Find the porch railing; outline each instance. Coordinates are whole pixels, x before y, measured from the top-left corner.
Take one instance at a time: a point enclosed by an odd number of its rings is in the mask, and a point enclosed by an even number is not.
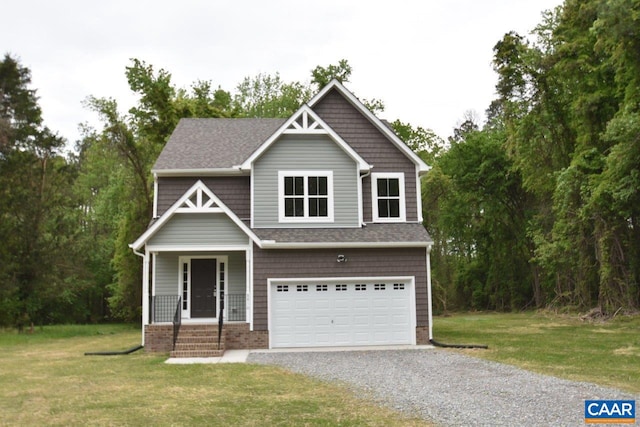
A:
[[[151,323],[165,323],[174,322],[176,315],[181,318],[181,298],[177,295],[156,295],[151,298]],[[246,294],[242,293],[226,293],[225,297],[226,321],[246,321]]]
[[[181,324],[182,312],[181,302],[181,298],[179,297],[175,308],[175,312],[173,318],[173,350],[176,350],[175,349],[177,338]]]
[[[180,295],[157,295],[152,297],[151,314],[152,316],[151,323],[164,323],[173,322],[176,311],[176,308],[181,300]]]
[[[227,299],[226,304],[226,321],[246,321],[246,295],[244,294],[227,293],[226,295]]]

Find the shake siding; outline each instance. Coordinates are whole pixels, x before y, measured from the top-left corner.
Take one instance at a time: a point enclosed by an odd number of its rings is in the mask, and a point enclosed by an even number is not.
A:
[[[415,276],[417,326],[428,326],[428,311],[426,281],[426,248],[353,249],[299,250],[261,250],[254,246],[254,330],[266,330],[268,326],[267,287],[267,278],[320,278],[343,277],[400,276]],[[344,254],[347,258],[347,263],[336,263],[337,254]]]
[[[285,135],[276,142],[255,162],[253,170],[254,176],[254,224],[255,228],[276,227],[317,227],[321,228],[332,227],[359,227],[357,182],[359,178],[355,161],[349,157],[345,152],[326,136],[301,136]],[[310,170],[333,171],[334,211],[334,223],[279,223],[278,212],[278,173],[282,170]]]
[[[237,177],[176,177],[158,178],[158,216],[160,216],[178,200],[190,188],[200,179],[207,187],[241,219],[250,219],[250,178],[247,176],[239,176]]]
[[[156,257],[156,295],[177,295],[182,285],[179,275],[180,268],[179,261],[179,256],[194,256],[215,258],[219,256],[228,256],[228,283],[227,292],[241,294],[246,293],[246,261],[245,252],[195,252],[191,253],[161,252]]]
[[[335,90],[331,90],[312,109],[354,149],[364,160],[373,165],[372,172],[405,172],[406,217],[407,221],[417,221],[416,170],[415,164],[378,130],[375,126]],[[363,186],[364,222],[371,222],[372,218],[371,195],[371,183],[370,178],[366,178]]]
[[[170,246],[181,245],[185,246],[240,245],[247,245],[249,241],[249,237],[224,214],[212,213],[177,213],[149,240],[148,245],[161,245]]]

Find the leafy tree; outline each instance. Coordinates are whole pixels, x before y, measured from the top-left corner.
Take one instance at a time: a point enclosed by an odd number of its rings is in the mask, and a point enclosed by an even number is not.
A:
[[[237,92],[234,97],[233,102],[235,113],[242,117],[289,117],[303,104],[311,98],[311,91],[308,87],[298,82],[285,83],[277,72],[275,75],[260,74],[253,78],[247,77],[236,88]]]
[[[337,65],[330,64],[327,67],[317,66],[311,71],[312,77],[312,82],[316,87],[316,91],[318,91],[335,79],[342,83],[348,83],[351,76],[352,68],[346,59],[341,59]]]
[[[30,88],[30,71],[9,55],[5,55],[4,60],[0,62],[0,122],[2,146],[0,153],[0,239],[3,243],[0,250],[0,324],[14,324],[22,328],[27,324],[82,320],[88,315],[83,299],[86,294],[86,272],[73,261],[79,254],[75,245],[78,234],[77,221],[77,201],[70,189],[76,174],[75,166],[60,153],[65,141],[44,126],[35,90]]]

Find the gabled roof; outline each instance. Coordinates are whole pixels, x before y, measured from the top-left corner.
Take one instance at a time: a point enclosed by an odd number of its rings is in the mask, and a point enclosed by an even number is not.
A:
[[[277,118],[229,118],[196,119],[181,119],[154,165],[152,172],[164,175],[204,175],[215,172],[230,172],[234,166],[239,165],[280,127],[287,119]]]
[[[241,168],[245,170],[251,169],[253,162],[261,156],[281,136],[287,134],[302,134],[306,135],[313,134],[327,135],[350,157],[358,164],[359,170],[363,172],[371,169],[370,165],[330,127],[307,105],[304,105],[278,128],[267,140],[242,163]]]
[[[128,246],[134,250],[140,250],[154,234],[158,231],[177,213],[185,212],[200,213],[221,213],[225,214],[254,242],[258,244],[260,240],[249,227],[236,216],[203,182],[199,180],[188,190],[156,221],[133,243]]]
[[[312,108],[328,93],[335,88],[353,107],[357,109],[383,134],[418,167],[418,173],[422,174],[427,172],[431,168],[403,142],[387,124],[377,117],[352,93],[343,86],[338,80],[334,79],[317,93],[307,104]]]

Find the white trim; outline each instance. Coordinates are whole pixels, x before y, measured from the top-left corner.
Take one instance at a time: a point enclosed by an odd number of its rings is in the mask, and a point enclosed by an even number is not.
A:
[[[423,218],[422,206],[421,189],[421,178],[417,167],[416,166],[415,178],[416,182],[416,186],[417,208],[417,213],[418,221],[422,223],[424,219]]]
[[[334,223],[334,202],[333,179],[333,171],[307,170],[280,170],[278,173],[278,218],[280,223]],[[285,177],[304,177],[304,193],[301,197],[303,198],[304,217],[285,217],[285,196],[284,192],[285,188],[284,181]],[[327,177],[327,217],[310,217],[309,212],[308,199],[313,196],[308,195],[308,181],[309,177]]]
[[[332,283],[336,282],[345,283],[352,283],[363,282],[367,283],[379,281],[394,281],[407,283],[411,288],[409,295],[410,314],[411,324],[411,345],[416,345],[416,329],[417,325],[416,308],[416,285],[415,276],[356,276],[352,277],[325,277],[277,278],[267,278],[267,307],[269,339],[269,349],[273,349],[272,342],[272,312],[271,308],[272,294],[272,288],[278,284],[288,284],[293,283],[298,284],[313,283],[311,284],[324,283]]]
[[[142,280],[143,284],[142,295],[142,322],[143,328],[142,345],[144,345],[144,326],[149,324],[149,315],[150,311],[149,302],[149,250],[146,250],[143,259],[143,265]]]
[[[245,285],[247,293],[247,297],[245,302],[247,311],[246,318],[245,322],[248,322],[250,331],[253,331],[253,296],[254,292],[253,271],[253,244],[247,250],[245,254],[246,264],[246,270],[247,268],[246,277],[247,282]]]
[[[433,340],[433,319],[432,312],[433,308],[432,303],[432,291],[431,274],[430,257],[430,253],[432,246],[430,243],[427,247],[426,259],[427,277],[427,288],[428,310],[428,322],[429,340]]]
[[[154,180],[154,185],[153,206],[153,218],[155,218],[159,215],[157,214],[158,196],[158,178],[157,174],[153,174]]]
[[[431,243],[427,242],[284,242],[270,241],[264,240],[261,249],[310,249],[333,248],[405,248],[426,247]]]
[[[430,167],[415,153],[386,125],[378,118],[352,93],[343,86],[338,80],[334,79],[328,84],[307,103],[311,108],[324,97],[331,89],[335,88],[379,130],[417,166],[420,174],[423,174],[430,170]]]
[[[360,175],[356,169],[357,183],[357,187],[358,209],[358,223],[361,227],[364,222],[364,209],[363,190],[363,181],[365,177],[370,175],[370,173],[361,174]]]
[[[254,193],[255,189],[254,182],[254,178],[255,174],[251,172],[250,177],[250,224],[251,228],[254,228],[255,209],[254,208]]]
[[[261,156],[281,135],[289,133],[304,134],[316,134],[320,133],[328,135],[344,152],[358,164],[359,170],[364,171],[370,170],[370,165],[354,150],[332,129],[307,105],[304,105],[295,113],[255,151],[239,166],[243,170],[251,170],[253,162]],[[313,119],[318,124],[314,129],[300,130],[291,130],[290,128],[302,115],[304,121],[304,115]],[[322,130],[320,131],[317,126]]]
[[[405,181],[404,173],[371,173],[371,191],[372,213],[372,221],[375,223],[391,223],[406,222],[406,204]],[[396,218],[392,217],[379,217],[378,207],[377,184],[377,179],[398,179],[399,183],[399,217]]]
[[[155,222],[133,243],[129,244],[130,248],[137,250],[144,246],[149,239],[176,213],[180,210],[180,212],[190,212],[201,213],[203,209],[211,209],[206,212],[217,212],[218,208],[231,219],[251,240],[260,246],[260,241],[250,228],[245,225],[203,182],[199,179],[190,189],[185,192],[181,198],[177,201]],[[204,208],[200,206],[193,208],[182,210],[184,204],[196,193],[200,198],[203,192],[216,204],[217,208]]]
[[[207,245],[203,246],[191,245],[148,245],[148,250],[155,252],[215,252],[238,251],[247,251],[250,245],[230,245],[226,246],[222,245]]]
[[[197,322],[204,322],[208,319],[212,322],[217,322],[220,314],[218,314],[220,297],[220,264],[225,263],[224,275],[225,289],[225,299],[227,294],[229,271],[228,255],[220,255],[206,254],[204,255],[184,255],[178,257],[178,273],[179,277],[178,290],[178,296],[183,297],[183,285],[184,263],[188,264],[188,293],[189,297],[187,301],[188,305],[186,311],[181,306],[181,319]],[[191,261],[194,259],[205,259],[216,260],[216,275],[215,279],[216,293],[215,305],[216,317],[213,318],[191,318],[192,288],[192,272]],[[225,302],[225,308],[222,314],[224,320],[226,320],[226,300]]]

